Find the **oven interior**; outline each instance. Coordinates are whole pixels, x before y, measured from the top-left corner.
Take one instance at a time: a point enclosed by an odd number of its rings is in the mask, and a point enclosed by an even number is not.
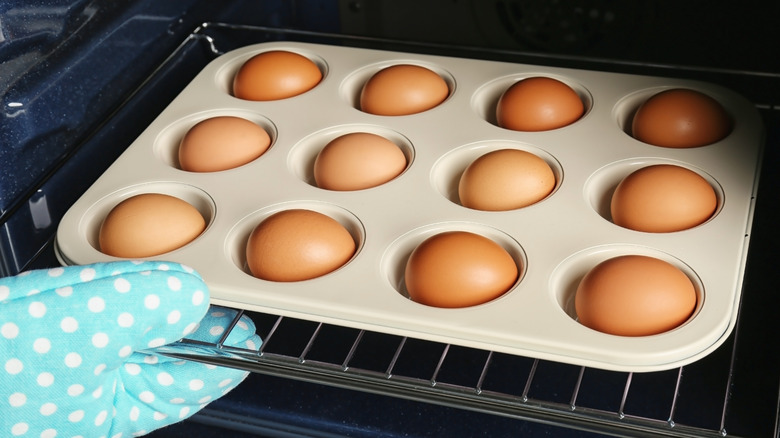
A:
[[[0,8],[1,157],[5,170],[0,177],[1,273],[9,276],[28,269],[57,266],[53,242],[60,217],[209,61],[235,48],[261,42],[286,40],[711,81],[738,91],[756,105],[764,120],[766,136],[738,323],[728,340],[715,352],[694,363],[668,371],[637,373],[607,371],[268,314],[249,312],[264,342],[260,353],[184,340],[165,349],[166,354],[250,370],[250,377],[241,386],[185,422],[157,432],[153,436],[272,436],[438,436],[449,435],[658,436],[778,436],[780,364],[773,310],[778,304],[777,244],[780,133],[780,41],[773,30],[775,11],[740,4],[718,9],[700,0],[678,4],[657,1],[623,2],[593,0],[574,4],[540,1],[314,1],[218,2],[113,2],[53,1],[8,2]]]

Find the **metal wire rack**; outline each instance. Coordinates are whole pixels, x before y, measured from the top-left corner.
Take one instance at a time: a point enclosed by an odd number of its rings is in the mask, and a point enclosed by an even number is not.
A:
[[[259,351],[230,347],[222,343],[208,344],[186,339],[157,351],[171,356],[243,369],[254,372],[304,380],[520,418],[551,422],[594,431],[635,436],[732,436],[727,428],[732,382],[734,342],[730,342],[704,361],[669,371],[644,374],[612,372],[402,337],[267,314],[247,313],[255,322],[264,341]],[[711,380],[722,383],[713,387]]]

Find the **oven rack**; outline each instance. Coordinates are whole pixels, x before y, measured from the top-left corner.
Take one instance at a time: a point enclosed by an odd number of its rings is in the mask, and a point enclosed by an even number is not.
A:
[[[721,437],[734,435],[729,432],[728,422],[735,344],[733,337],[711,356],[693,364],[662,372],[645,373],[613,372],[433,342],[263,313],[238,311],[221,340],[213,344],[187,339],[158,348],[154,352],[177,358],[236,368],[252,372],[324,384],[516,418],[623,436]],[[256,324],[263,343],[258,351],[228,346],[223,343],[242,315],[248,315]],[[701,372],[724,374],[719,388],[701,381]]]
[[[766,229],[774,227],[770,214],[763,227],[754,224],[751,247],[760,247],[752,259],[755,272],[747,277],[745,298],[735,330],[722,346],[705,358],[680,368],[650,373],[615,372],[432,342],[265,313],[238,311],[233,324],[244,314],[254,321],[263,343],[259,352],[224,345],[222,341],[212,344],[187,339],[156,349],[155,353],[246,370],[251,372],[420,401],[513,418],[621,436],[667,436],[700,437],[778,436],[780,388],[774,325],[764,313],[778,302],[771,278],[777,278],[771,257],[765,262],[762,256],[773,252],[772,239],[757,239],[759,227],[767,237]],[[202,67],[213,58],[236,47],[264,41],[284,39],[494,59],[607,69],[631,73],[645,73],[653,68],[646,65],[490,51],[440,45],[392,41],[224,23],[203,23],[178,46],[112,117],[117,120],[133,119],[134,103],[145,98],[164,106],[160,94],[171,97],[194,75],[193,67]],[[775,127],[780,121],[780,96],[780,77],[729,71],[703,72],[750,98]],[[653,73],[694,77],[703,73],[655,65]],[[759,201],[777,194],[766,186],[777,186],[775,177],[765,186],[766,167],[759,191],[765,190]],[[773,157],[780,142],[776,128],[768,141]],[[45,185],[45,191],[60,194],[57,176]],[[767,352],[756,351],[770,343]],[[103,138],[99,129],[94,138]],[[30,234],[30,239],[46,237]],[[223,342],[232,327],[223,334]],[[51,249],[51,239],[44,245]]]

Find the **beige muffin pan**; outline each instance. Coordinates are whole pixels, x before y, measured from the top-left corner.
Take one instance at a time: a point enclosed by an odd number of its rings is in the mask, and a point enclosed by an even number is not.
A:
[[[57,234],[57,254],[63,264],[85,264],[116,259],[98,251],[98,232],[103,219],[117,203],[135,194],[156,192],[176,196],[196,206],[207,222],[207,230],[186,246],[153,258],[182,262],[198,270],[210,287],[213,303],[447,343],[612,370],[649,371],[678,367],[704,356],[721,344],[733,329],[739,305],[763,140],[763,129],[758,113],[747,100],[719,86],[683,80],[288,42],[273,42],[244,47],[221,56],[206,66],[64,216]],[[625,337],[601,333],[577,323],[573,298],[580,279],[601,260],[624,254],[649,255],[668,261],[687,274],[695,286],[699,302],[691,319],[673,330],[653,336]],[[413,248],[427,237],[447,229],[477,232],[504,246],[522,272],[515,286],[500,298],[472,307],[449,309],[424,306],[409,299],[404,287],[403,268]],[[325,213],[343,224],[356,240],[358,251],[348,263],[330,274],[300,282],[278,283],[254,278],[246,268],[245,247],[252,229],[268,215],[287,208],[306,208]],[[693,170],[712,183],[719,201],[715,215],[705,223],[682,232],[646,233],[622,228],[610,222],[609,199],[619,181],[634,170],[656,163],[673,163]],[[476,211],[459,205],[457,188],[460,175],[471,161],[490,150],[515,148],[535,153],[551,166],[558,182],[548,198],[525,208],[500,212]],[[648,96],[675,86],[699,90],[720,101],[733,120],[733,130],[726,138],[707,146],[683,149],[655,147],[632,138],[627,132],[633,112]],[[350,192],[326,191],[315,186],[312,167],[318,151],[335,136],[357,131],[376,133],[396,142],[408,159],[408,168],[394,180],[373,188]],[[269,151],[250,163],[227,171],[207,173],[185,172],[177,167],[177,148],[181,138],[196,122],[218,115],[236,115],[260,124],[272,135]],[[496,126],[495,107],[500,96],[514,81],[533,75],[561,79],[578,93],[586,106],[583,117],[569,126],[544,132],[516,132]],[[433,109],[408,116],[378,116],[359,111],[360,88],[379,68],[402,63],[425,66],[441,75],[449,85],[450,97]],[[231,95],[232,78],[250,56],[272,49],[292,51],[311,58],[323,72],[323,80],[312,90],[292,98],[263,102],[243,101]]]

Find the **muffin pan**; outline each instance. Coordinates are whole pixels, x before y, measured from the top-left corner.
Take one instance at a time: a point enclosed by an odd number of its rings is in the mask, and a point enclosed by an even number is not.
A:
[[[763,141],[763,129],[759,115],[747,100],[722,87],[694,81],[289,42],[274,42],[249,46],[224,54],[207,65],[63,217],[57,233],[56,250],[62,264],[85,264],[116,259],[99,252],[97,238],[101,222],[119,201],[140,193],[165,193],[188,201],[200,211],[208,224],[204,233],[185,247],[153,258],[182,262],[198,270],[209,285],[213,304],[259,311],[605,369],[640,372],[667,369],[689,363],[711,352],[726,339],[736,322]],[[600,261],[623,254],[651,255],[674,264],[689,276],[697,289],[698,305],[692,317],[680,327],[658,335],[639,337],[614,336],[588,329],[577,322],[572,300],[579,280]],[[470,231],[489,237],[506,248],[522,272],[515,286],[502,297],[478,306],[451,309],[429,307],[411,301],[404,290],[404,265],[414,247],[432,234],[450,230]],[[358,251],[346,265],[325,276],[300,282],[276,283],[252,277],[246,267],[245,246],[252,229],[266,216],[288,208],[307,208],[327,214],[342,223],[356,240]],[[672,233],[643,233],[622,228],[610,222],[609,197],[621,179],[640,167],[661,163],[677,164],[698,172],[713,185],[718,197],[717,213],[708,221],[694,228]],[[634,139],[627,133],[632,113],[649,95],[675,86],[699,90],[721,102],[733,120],[733,130],[727,138],[707,146],[684,149],[659,148]],[[471,161],[490,150],[515,148],[531,152],[546,160],[555,173],[557,184],[547,199],[513,211],[493,212],[471,210],[458,204],[458,177]],[[374,188],[344,193],[316,188],[312,168],[317,152],[334,137],[356,131],[373,132],[396,142],[407,157],[408,167],[398,178]],[[208,173],[185,172],[177,167],[177,146],[184,133],[198,121],[218,115],[240,116],[263,126],[273,138],[271,148],[255,161],[231,170]],[[494,108],[502,92],[518,79],[545,75],[565,82],[582,96],[585,115],[570,126],[543,132],[518,132],[497,127]],[[406,116],[377,116],[360,111],[358,104],[361,85],[379,68],[404,63],[422,65],[440,74],[450,87],[450,95],[442,104],[425,112]],[[323,71],[323,80],[308,92],[283,100],[260,102],[240,100],[231,95],[232,78],[243,63],[253,55],[270,49],[294,51],[312,59]]]

